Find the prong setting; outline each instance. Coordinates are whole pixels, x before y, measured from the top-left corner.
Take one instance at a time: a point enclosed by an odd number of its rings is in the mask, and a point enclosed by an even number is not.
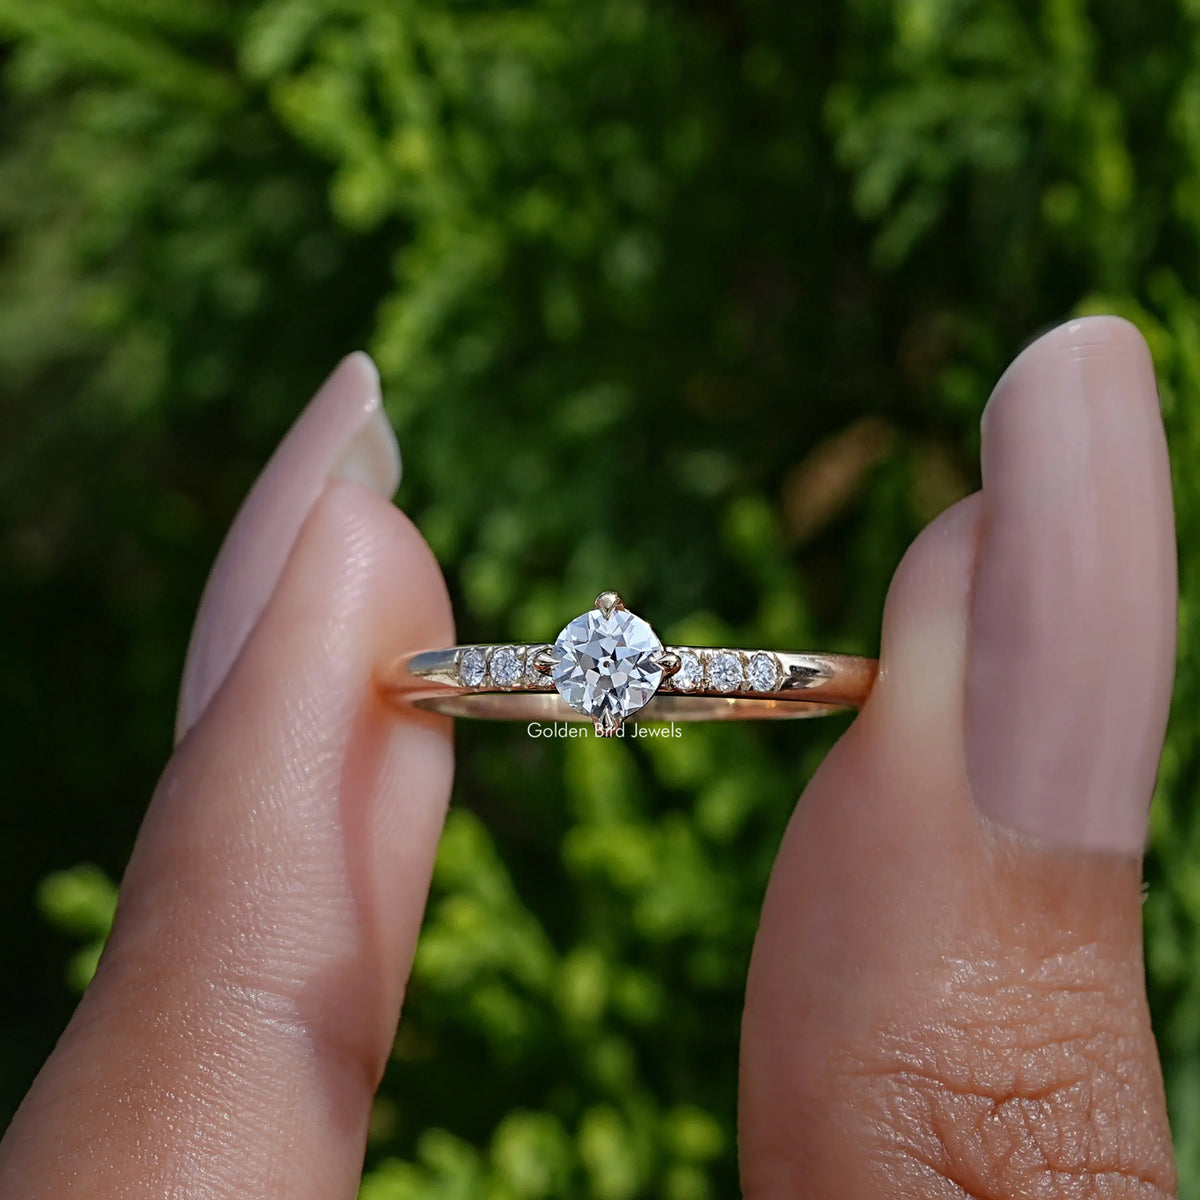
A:
[[[662,669],[664,681],[677,674],[682,665],[682,660],[679,654],[671,650],[664,650],[655,660],[656,664]]]
[[[556,659],[549,647],[543,647],[534,653],[531,660],[534,668],[539,674],[547,676],[551,675]]]
[[[599,594],[594,603],[594,607],[600,611],[605,617],[610,617],[615,610],[625,611],[626,607],[619,594],[614,591],[606,591]]]
[[[623,721],[611,710],[606,710],[594,718],[594,723],[596,735],[602,737],[617,736]]]

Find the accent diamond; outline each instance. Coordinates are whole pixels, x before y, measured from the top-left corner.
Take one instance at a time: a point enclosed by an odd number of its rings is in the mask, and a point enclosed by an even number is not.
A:
[[[479,686],[483,681],[487,672],[487,664],[486,653],[482,647],[469,647],[462,653],[459,665],[459,674],[463,684],[467,686]]]
[[[747,676],[751,689],[762,692],[772,691],[777,687],[779,676],[779,665],[774,655],[766,652],[758,652],[751,657],[747,670]]]
[[[548,687],[551,681],[549,676],[537,670],[535,663],[535,659],[540,650],[547,648],[542,645],[532,645],[527,648],[524,669],[524,679],[526,684],[541,687]]]
[[[643,707],[656,692],[664,673],[655,660],[664,648],[648,622],[623,608],[614,608],[607,614],[595,608],[572,620],[559,634],[552,650],[555,662],[551,676],[556,688],[569,706],[596,720],[599,732],[612,732],[622,720]]]
[[[739,655],[730,651],[721,651],[712,654],[709,658],[707,668],[707,675],[709,682],[714,689],[724,692],[736,690],[742,685],[743,679],[742,659]]]
[[[511,646],[500,646],[493,651],[490,664],[491,678],[500,687],[512,687],[520,682],[523,666],[518,650]]]
[[[696,653],[686,650],[678,650],[681,664],[679,669],[671,679],[672,685],[681,690],[692,690],[702,685],[704,674],[703,664],[700,658]]]

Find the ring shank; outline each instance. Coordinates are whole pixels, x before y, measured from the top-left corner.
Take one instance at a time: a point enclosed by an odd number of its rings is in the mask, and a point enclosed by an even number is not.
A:
[[[847,704],[766,698],[696,696],[683,694],[658,694],[629,719],[636,721],[681,722],[734,720],[791,719],[825,715],[852,707]],[[556,693],[479,692],[453,694],[444,689],[437,693],[411,694],[406,699],[415,707],[452,716],[532,722],[591,722],[592,718],[574,710]]]
[[[769,694],[757,693],[745,686],[726,693],[703,684],[690,690],[677,689],[668,678],[650,701],[630,717],[635,721],[677,722],[805,718],[862,706],[870,692],[877,670],[876,660],[850,655],[769,651],[778,665],[777,685]],[[459,664],[466,647],[453,647],[401,655],[376,675],[379,689],[392,703],[460,717],[531,722],[575,722],[592,720],[569,706],[548,678],[539,675],[504,688],[482,680],[464,683]],[[700,655],[719,653],[705,648],[667,647],[670,651]],[[536,644],[513,647],[525,657],[545,648]],[[746,659],[760,651],[733,651]],[[491,653],[497,647],[480,647]]]

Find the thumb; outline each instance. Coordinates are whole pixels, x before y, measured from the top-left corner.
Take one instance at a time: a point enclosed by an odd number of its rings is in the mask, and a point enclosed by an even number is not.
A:
[[[750,973],[743,1027],[741,1153],[747,1200],[793,1197],[1120,1197],[1172,1195],[1175,1183],[1160,1073],[1145,1000],[1141,952],[1140,863],[1146,818],[1168,707],[1174,651],[1175,572],[1169,470],[1150,358],[1135,328],[1114,318],[1090,318],[1059,327],[1028,348],[1007,371],[987,407],[983,427],[983,490],[944,514],[915,541],[893,580],[885,613],[880,675],[869,704],[815,776],[786,834],[768,891]]]

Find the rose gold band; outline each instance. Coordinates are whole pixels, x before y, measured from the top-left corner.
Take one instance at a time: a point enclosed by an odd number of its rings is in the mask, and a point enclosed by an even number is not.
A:
[[[780,719],[822,715],[844,708],[859,708],[866,700],[877,672],[876,660],[857,656],[674,646],[665,648],[668,655],[677,655],[693,671],[672,673],[635,717],[640,721],[698,721]],[[590,719],[567,704],[535,660],[549,651],[547,644],[509,644],[463,646],[401,655],[377,674],[378,686],[395,703],[463,717],[524,721],[581,721]],[[519,674],[513,678],[514,660],[519,664]]]

